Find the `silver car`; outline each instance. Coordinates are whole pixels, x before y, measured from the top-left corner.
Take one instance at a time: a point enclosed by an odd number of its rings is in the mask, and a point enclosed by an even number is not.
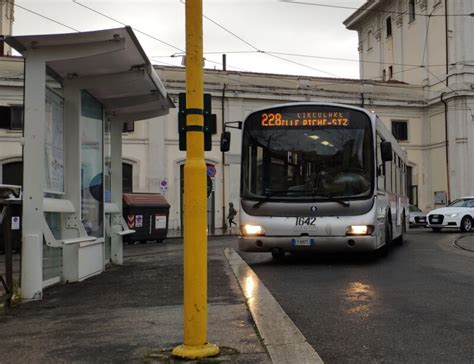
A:
[[[423,227],[427,225],[427,220],[426,213],[425,213],[416,206],[410,204],[409,209],[409,225],[412,227],[419,226],[423,226]]]

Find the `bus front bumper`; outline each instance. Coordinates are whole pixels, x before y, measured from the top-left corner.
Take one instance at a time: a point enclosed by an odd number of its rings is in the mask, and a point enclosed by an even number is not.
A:
[[[239,237],[239,250],[247,252],[270,252],[275,249],[278,249],[289,252],[294,251],[336,252],[365,251],[372,251],[377,249],[376,240],[376,236],[372,235],[364,236],[335,236],[331,237],[323,236],[311,236],[307,237],[309,241],[301,241],[299,237],[273,237],[269,236],[253,237]]]

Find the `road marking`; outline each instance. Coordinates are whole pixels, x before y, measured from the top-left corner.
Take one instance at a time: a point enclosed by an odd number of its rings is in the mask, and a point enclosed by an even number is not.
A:
[[[323,363],[323,360],[308,342],[301,332],[292,321],[269,291],[243,259],[239,256],[235,250],[231,248],[225,248],[224,253],[238,281],[246,299],[248,307],[260,335],[273,363],[319,363]]]

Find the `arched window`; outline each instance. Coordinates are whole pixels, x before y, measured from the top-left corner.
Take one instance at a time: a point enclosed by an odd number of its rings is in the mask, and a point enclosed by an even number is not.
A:
[[[368,30],[367,35],[367,50],[370,50],[372,47],[372,42],[373,34],[372,30]]]
[[[392,36],[392,23],[391,16],[388,16],[386,19],[386,36],[388,37]]]

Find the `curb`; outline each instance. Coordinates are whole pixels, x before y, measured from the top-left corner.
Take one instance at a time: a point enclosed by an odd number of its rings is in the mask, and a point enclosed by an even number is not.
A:
[[[471,236],[465,235],[467,236],[463,236],[459,237],[452,242],[452,244],[456,247],[465,251],[472,252],[474,253],[474,248],[469,248],[460,243],[462,239],[468,238]]]
[[[246,302],[258,331],[273,363],[323,363],[322,359],[307,341],[303,335],[286,313],[253,271],[237,253],[233,248],[225,248],[224,253],[239,283],[246,300]]]

